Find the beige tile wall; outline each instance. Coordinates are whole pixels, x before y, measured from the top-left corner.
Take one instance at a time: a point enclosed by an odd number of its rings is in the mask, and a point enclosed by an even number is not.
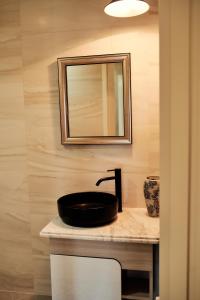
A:
[[[20,10],[19,1],[11,1],[1,0],[0,3],[0,290],[14,290],[20,292],[27,291],[32,292],[33,288],[32,263],[32,258],[30,212],[30,204],[28,194],[27,152],[27,148],[25,138],[25,115],[24,106],[23,83],[22,56],[21,47]],[[5,298],[6,293],[2,293],[0,300]]]
[[[0,199],[1,203],[0,218],[0,290],[14,291],[44,295],[50,294],[50,283],[48,249],[48,241],[39,237],[39,231],[56,213],[56,199],[63,194],[71,192],[96,189],[95,183],[98,178],[105,175],[107,169],[118,167],[122,168],[124,206],[143,207],[144,203],[142,189],[145,176],[159,174],[159,134],[158,67],[158,16],[150,14],[130,19],[117,19],[106,16],[102,11],[106,0],[50,0],[0,0],[0,95],[1,99],[0,112]],[[123,146],[61,146],[60,141],[58,91],[56,58],[65,56],[88,55],[121,52],[131,52],[132,60],[133,134],[133,145]],[[103,184],[97,189],[114,192],[114,187],[112,181]]]

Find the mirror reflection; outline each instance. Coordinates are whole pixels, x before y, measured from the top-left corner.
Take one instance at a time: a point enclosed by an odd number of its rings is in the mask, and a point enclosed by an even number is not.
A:
[[[109,136],[124,136],[124,121],[123,98],[123,67],[121,62],[117,62],[115,63],[108,63],[100,64],[76,65],[66,66],[67,85],[68,97],[68,107],[69,129],[69,136],[72,137]]]

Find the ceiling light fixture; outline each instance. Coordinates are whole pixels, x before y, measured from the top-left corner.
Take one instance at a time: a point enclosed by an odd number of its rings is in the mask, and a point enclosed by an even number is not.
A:
[[[105,7],[104,12],[109,15],[115,17],[122,17],[120,18],[126,17],[130,17],[139,15],[144,13],[148,11],[149,9],[149,4],[142,0],[113,0]]]

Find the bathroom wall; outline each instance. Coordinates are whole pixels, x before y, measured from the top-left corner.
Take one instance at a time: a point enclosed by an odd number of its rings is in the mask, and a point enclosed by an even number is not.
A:
[[[39,237],[39,231],[56,213],[56,199],[63,194],[78,191],[97,189],[94,184],[98,178],[105,175],[107,169],[118,167],[122,168],[124,206],[135,207],[144,207],[143,182],[146,176],[159,174],[159,121],[158,80],[158,15],[149,13],[135,18],[125,19],[117,19],[106,16],[102,11],[107,0],[76,0],[72,1],[64,0],[0,0],[0,86],[1,90],[0,117],[0,199],[1,203],[0,218],[0,299],[32,299],[32,295],[50,295],[50,283],[48,249],[48,241]],[[132,102],[133,124],[133,144],[125,146],[62,146],[60,142],[59,104],[56,57],[113,53],[130,52],[132,61]],[[114,192],[113,182],[105,182],[97,190]],[[44,299],[38,296],[37,299]]]
[[[23,86],[22,58],[20,18],[19,1],[0,1],[0,2],[0,299],[14,299],[10,297],[16,295],[15,299],[21,299],[21,293],[25,292],[32,292],[33,288],[33,273],[32,268],[33,264],[31,238],[30,203],[28,192],[27,152],[26,136],[25,129],[25,116]],[[11,295],[6,291],[16,291],[17,293]]]

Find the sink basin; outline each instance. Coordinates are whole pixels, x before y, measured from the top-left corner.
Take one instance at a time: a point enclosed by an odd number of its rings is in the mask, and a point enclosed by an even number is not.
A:
[[[59,216],[60,216],[64,223],[74,226],[83,227],[91,227],[100,226],[111,222],[117,218],[118,206],[118,202],[117,197],[109,193],[99,192],[83,192],[70,194],[65,195],[58,199],[57,203],[58,207]]]

